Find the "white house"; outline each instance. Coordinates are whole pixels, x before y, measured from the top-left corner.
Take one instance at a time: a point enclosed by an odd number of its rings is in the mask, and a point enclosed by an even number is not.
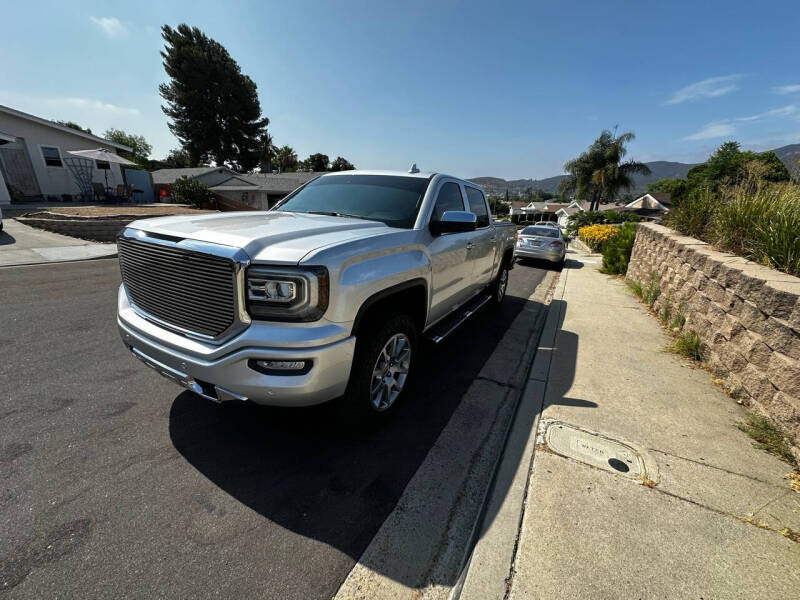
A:
[[[62,200],[65,195],[74,196],[82,193],[63,160],[70,156],[67,151],[105,148],[113,152],[121,150],[130,151],[129,147],[28,114],[0,104],[0,205],[9,204],[12,195],[18,194],[28,199],[39,199]],[[103,183],[107,180],[111,187],[124,182],[119,164],[95,161],[93,172],[93,182]]]
[[[570,216],[576,213],[585,211],[585,208],[577,201],[573,201],[568,205],[560,208],[555,212],[559,224],[562,228],[566,228]]]

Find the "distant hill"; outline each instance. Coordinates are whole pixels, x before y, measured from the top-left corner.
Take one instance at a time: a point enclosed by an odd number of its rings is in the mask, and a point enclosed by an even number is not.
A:
[[[800,144],[792,144],[778,148],[773,151],[784,164],[790,172],[796,177],[800,176]]]
[[[488,194],[504,195],[507,189],[511,196],[524,195],[526,188],[539,189],[551,193],[557,193],[560,182],[565,178],[564,174],[540,180],[528,179],[506,180],[494,177],[477,177],[469,180],[484,187]],[[635,195],[644,192],[649,184],[664,178],[685,178],[688,172],[695,164],[665,161],[652,161],[645,164],[651,169],[651,175],[646,176],[638,175],[634,176],[634,187],[630,192]],[[793,144],[772,150],[794,175],[800,176],[800,144]]]
[[[503,195],[508,188],[509,194],[513,196],[524,193],[527,188],[538,189],[551,193],[557,193],[560,182],[565,178],[564,174],[540,180],[530,179],[507,180],[493,177],[478,177],[469,180],[484,187],[488,194],[494,194]],[[634,178],[635,184],[631,193],[644,192],[649,184],[663,178],[685,177],[689,169],[695,165],[685,163],[662,161],[654,161],[645,164],[651,169],[651,175],[643,176],[638,174]]]

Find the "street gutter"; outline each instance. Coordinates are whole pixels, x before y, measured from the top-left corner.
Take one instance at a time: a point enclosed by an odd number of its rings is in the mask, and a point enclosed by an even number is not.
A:
[[[537,434],[557,332],[563,319],[564,307],[562,303],[552,304],[552,299],[561,300],[569,271],[565,268],[551,292],[546,321],[537,344],[537,349],[504,444],[502,453],[498,458],[495,474],[487,493],[480,520],[476,524],[473,548],[457,582],[449,596],[449,600],[500,600],[506,598],[514,575],[513,566],[517,550],[520,528],[527,504],[528,483],[535,452]]]
[[[485,511],[491,482],[496,476],[498,464],[516,417],[518,408],[548,312],[548,304],[558,275],[550,270],[528,299],[529,303],[517,316],[506,334],[511,339],[520,335],[530,335],[514,372],[509,376],[508,361],[502,357],[505,337],[487,361],[431,450],[407,486],[397,504],[341,586],[334,598],[375,600],[405,598],[423,600],[447,598],[458,581],[480,530],[481,516]],[[464,441],[477,438],[481,441],[465,454]]]

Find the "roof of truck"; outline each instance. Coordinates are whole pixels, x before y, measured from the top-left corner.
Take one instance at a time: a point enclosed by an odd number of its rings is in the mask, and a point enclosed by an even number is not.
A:
[[[437,174],[432,172],[424,172],[410,173],[406,171],[376,170],[351,170],[347,171],[328,172],[323,175],[325,177],[345,175],[371,175],[394,176],[398,176],[422,178],[429,178]]]
[[[448,177],[462,182],[470,186],[483,189],[483,187],[471,181],[458,177],[436,172],[422,172],[410,173],[406,171],[378,170],[350,170],[348,171],[329,172],[321,175],[323,177],[327,177],[349,175],[376,175],[387,176],[410,177],[429,179],[435,176]]]

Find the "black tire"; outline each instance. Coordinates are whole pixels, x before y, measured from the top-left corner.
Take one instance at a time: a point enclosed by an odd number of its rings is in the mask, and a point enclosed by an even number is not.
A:
[[[344,402],[347,412],[356,417],[374,421],[382,419],[395,412],[396,408],[406,394],[414,373],[414,361],[419,359],[420,349],[417,327],[410,316],[402,314],[390,318],[382,323],[377,319],[372,319],[364,323],[357,337],[355,354]],[[402,387],[396,397],[386,407],[378,407],[373,401],[373,374],[385,345],[393,338],[398,335],[406,337],[410,347],[408,371],[405,375]]]
[[[507,290],[510,267],[509,259],[504,259],[501,265],[497,276],[489,287],[489,291],[491,294],[490,304],[495,307],[499,307],[502,303]]]

